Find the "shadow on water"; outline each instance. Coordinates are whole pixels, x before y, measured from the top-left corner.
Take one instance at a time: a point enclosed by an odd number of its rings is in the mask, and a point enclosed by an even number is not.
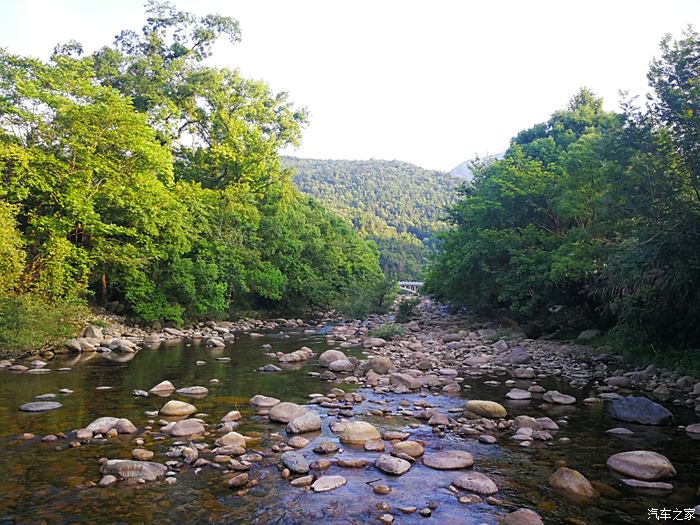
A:
[[[398,523],[426,523],[418,514],[401,514],[398,507],[437,505],[430,520],[435,523],[496,523],[499,516],[520,505],[538,509],[549,523],[561,523],[568,517],[588,523],[648,523],[646,508],[686,508],[694,505],[697,486],[700,444],[673,428],[638,428],[610,420],[603,406],[553,407],[535,399],[527,403],[504,402],[511,414],[545,415],[568,422],[549,444],[538,443],[526,450],[503,434],[498,445],[484,445],[472,438],[436,437],[429,426],[409,427],[416,419],[399,416],[362,416],[380,428],[410,430],[414,439],[429,441],[426,450],[463,449],[475,455],[475,469],[492,477],[501,489],[496,497],[513,505],[503,508],[486,504],[462,505],[448,486],[461,472],[431,470],[418,462],[402,477],[387,477],[370,465],[378,454],[347,446],[336,457],[370,459],[369,468],[347,469],[333,465],[322,474],[341,474],[349,481],[345,487],[328,493],[311,494],[281,479],[274,454],[254,466],[250,476],[259,482],[243,497],[224,486],[222,473],[208,466],[197,472],[188,467],[182,469],[174,486],[157,483],[134,487],[84,488],[85,483],[99,481],[99,458],[129,458],[134,436],[120,436],[103,444],[69,448],[65,439],[52,443],[40,443],[39,437],[83,427],[99,416],[127,417],[140,429],[149,425],[146,411],[159,409],[169,398],[131,396],[134,389],[146,390],[166,378],[178,387],[204,385],[210,390],[204,399],[173,397],[191,402],[214,423],[230,410],[239,409],[243,416],[240,431],[263,436],[254,448],[264,450],[284,439],[284,428],[254,414],[247,402],[252,395],[263,394],[303,404],[312,392],[324,393],[330,386],[307,373],[320,370],[315,358],[302,367],[272,374],[256,372],[256,368],[271,362],[260,345],[272,344],[272,351],[290,352],[305,344],[319,353],[328,348],[322,334],[279,333],[256,339],[244,335],[223,349],[209,349],[186,341],[143,350],[132,356],[87,354],[51,362],[52,373],[40,375],[0,372],[0,441],[4,449],[0,457],[0,523],[300,523],[356,524],[376,521],[388,504]],[[549,489],[545,482],[559,460],[584,473],[590,479],[618,487],[618,478],[605,467],[606,457],[619,451],[649,448],[667,454],[678,470],[674,494],[663,498],[626,492],[600,499],[592,505],[579,506]],[[466,398],[504,400],[507,387],[484,385],[485,377],[466,381],[472,388],[458,396],[374,394],[363,390],[368,399],[353,409],[357,413],[397,405],[399,400],[428,401],[442,412],[462,407]],[[20,405],[49,392],[65,406],[55,411],[33,414],[18,411]],[[155,460],[164,462],[171,440],[159,441],[145,435],[146,447],[156,452]],[[334,417],[327,417],[322,432],[307,436],[313,443],[303,451],[311,459],[321,458],[311,451],[314,441],[336,438],[327,427]],[[621,439],[605,436],[604,431],[614,426],[625,426],[639,432],[632,438]],[[378,482],[389,485],[393,491],[384,497],[374,494],[371,487]],[[550,379],[541,385],[569,393],[567,385]],[[19,441],[14,437],[25,431],[39,436],[33,441]],[[63,387],[75,391],[68,396],[57,393]],[[571,437],[571,444],[557,443],[559,437]],[[687,411],[680,411],[681,424],[689,416]],[[350,349],[347,353],[360,356],[360,349]],[[68,372],[56,371],[65,366],[73,368]],[[229,357],[229,362],[217,361],[217,357]],[[350,391],[355,385],[340,385]]]

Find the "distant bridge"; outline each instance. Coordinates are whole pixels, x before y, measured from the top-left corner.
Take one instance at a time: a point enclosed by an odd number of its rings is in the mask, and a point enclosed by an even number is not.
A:
[[[398,283],[401,290],[407,291],[411,293],[417,294],[421,288],[424,284],[423,282],[413,281],[399,281]]]

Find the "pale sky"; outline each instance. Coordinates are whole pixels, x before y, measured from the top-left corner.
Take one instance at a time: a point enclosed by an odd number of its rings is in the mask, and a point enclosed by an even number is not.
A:
[[[312,118],[299,149],[285,153],[314,158],[399,159],[428,168],[447,170],[474,156],[503,151],[517,132],[543,120],[566,103],[580,87],[587,86],[605,98],[607,109],[617,109],[620,88],[635,94],[647,93],[646,74],[650,60],[659,53],[658,44],[665,32],[677,35],[690,24],[700,28],[700,0],[589,0],[582,2],[555,0],[427,1],[395,0],[175,0],[177,7],[200,14],[218,13],[239,19],[244,40],[239,44],[218,46],[214,62],[219,65],[239,68],[244,75],[267,81],[274,90],[288,91],[292,101],[309,109]],[[0,0],[0,47],[46,59],[56,43],[74,39],[80,41],[88,52],[112,41],[119,29],[140,29],[144,21],[142,0]]]

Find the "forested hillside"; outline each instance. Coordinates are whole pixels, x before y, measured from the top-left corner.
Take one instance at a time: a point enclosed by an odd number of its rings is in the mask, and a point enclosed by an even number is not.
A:
[[[581,90],[564,110],[555,112],[549,120],[517,134],[503,159],[492,161],[476,171],[473,184],[465,188],[450,213],[453,229],[446,235],[443,252],[431,270],[427,288],[438,298],[459,305],[500,307],[564,327],[598,326],[626,343],[628,349],[640,344],[656,353],[661,348],[680,348],[700,344],[700,123],[700,35],[690,30],[680,41],[663,41],[661,57],[652,62],[648,77],[651,92],[644,107],[637,107],[634,100],[627,100],[621,113],[604,112],[602,101],[588,90]]]
[[[344,221],[295,189],[281,168],[277,150],[298,141],[307,114],[262,82],[245,79],[236,71],[203,65],[219,36],[236,43],[241,35],[236,20],[214,15],[199,18],[167,4],[150,3],[144,30],[120,32],[114,43],[86,56],[76,41],[57,47],[48,63],[0,51],[0,248],[3,262],[0,272],[0,308],[18,322],[24,308],[29,316],[89,301],[111,306],[143,321],[181,322],[186,318],[222,315],[239,308],[289,309],[333,305],[348,296],[371,295],[383,280],[375,247],[360,238]],[[11,318],[3,314],[0,334],[13,334]]]
[[[382,267],[387,274],[400,278],[418,278],[423,267],[427,262],[429,251],[435,244],[435,233],[444,228],[445,207],[453,201],[454,192],[460,181],[446,173],[424,169],[406,162],[377,160],[359,161],[303,159],[292,157],[282,157],[283,166],[294,169],[294,182],[304,192],[317,198],[351,221],[362,236],[375,241],[379,248]]]

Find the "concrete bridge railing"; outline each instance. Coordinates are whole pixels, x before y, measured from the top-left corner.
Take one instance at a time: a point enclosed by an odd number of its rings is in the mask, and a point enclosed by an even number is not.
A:
[[[415,281],[398,281],[399,286],[401,290],[407,291],[416,294],[418,293],[420,289],[424,284],[423,282]]]

